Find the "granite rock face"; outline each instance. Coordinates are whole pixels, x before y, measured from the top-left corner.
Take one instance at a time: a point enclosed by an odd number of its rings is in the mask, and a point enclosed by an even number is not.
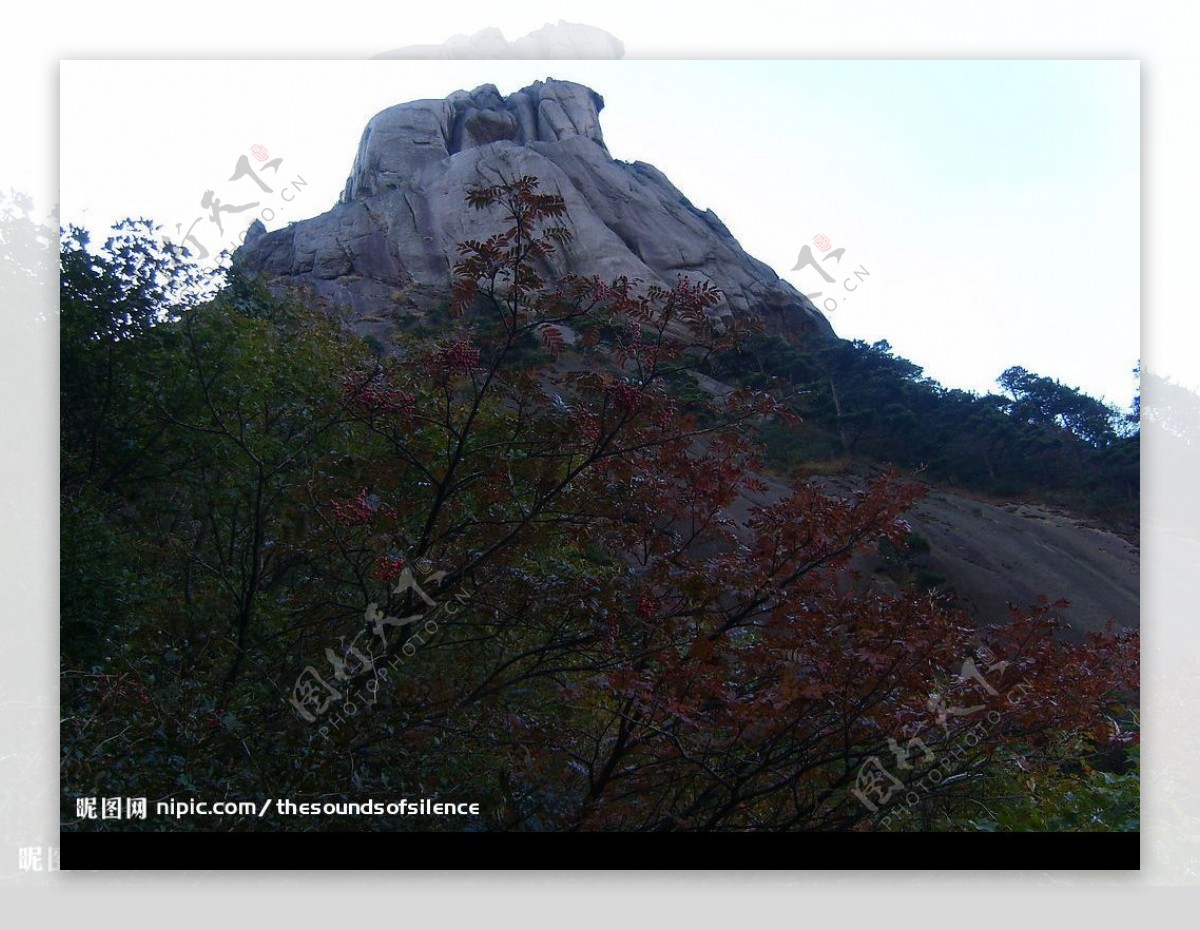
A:
[[[406,102],[378,113],[365,128],[348,182],[338,203],[325,214],[267,234],[260,225],[250,230],[237,258],[249,270],[278,285],[308,285],[328,303],[341,307],[355,328],[386,343],[397,315],[424,311],[447,300],[457,244],[465,238],[483,238],[503,228],[502,218],[493,211],[468,210],[464,198],[468,188],[526,175],[539,177],[542,190],[560,193],[566,201],[573,240],[548,260],[547,277],[566,272],[671,285],[682,275],[710,282],[725,295],[719,314],[751,314],[764,320],[768,330],[792,340],[834,335],[830,325],[810,301],[764,264],[747,254],[714,213],[697,209],[662,173],[648,163],[615,161],[607,151],[598,119],[604,100],[593,90],[571,82],[547,80],[504,97],[490,84],[443,99]]]

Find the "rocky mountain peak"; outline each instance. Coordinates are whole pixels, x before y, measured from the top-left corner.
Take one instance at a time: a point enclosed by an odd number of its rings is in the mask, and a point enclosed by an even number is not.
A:
[[[764,320],[769,330],[792,339],[832,336],[832,328],[812,303],[763,263],[748,255],[713,212],[696,208],[659,170],[646,163],[614,160],[605,143],[598,116],[605,104],[600,94],[581,84],[547,78],[504,97],[493,84],[455,92],[443,100],[418,100],[392,106],[373,117],[364,131],[345,190],[330,212],[267,234],[255,229],[238,254],[245,268],[278,285],[307,284],[329,302],[344,307],[355,328],[387,344],[400,315],[427,310],[446,300],[459,241],[484,237],[499,229],[499,217],[464,208],[468,188],[526,175],[539,177],[542,187],[565,197],[574,238],[548,261],[550,275],[569,272],[671,285],[682,275],[712,283],[726,297],[720,313],[754,315]]]
[[[365,130],[341,202],[346,204],[404,186],[419,169],[468,150],[504,142],[525,146],[541,142],[556,142],[568,137],[581,137],[597,143],[604,157],[608,156],[598,118],[604,104],[602,96],[580,84],[549,79],[503,97],[495,86],[487,83],[469,92],[459,90],[443,100],[419,100],[393,106],[372,117]]]

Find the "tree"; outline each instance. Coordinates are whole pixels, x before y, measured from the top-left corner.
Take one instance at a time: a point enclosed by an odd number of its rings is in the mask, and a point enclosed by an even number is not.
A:
[[[1035,425],[1056,424],[1092,446],[1105,447],[1116,441],[1118,435],[1114,424],[1120,420],[1120,413],[1110,406],[1056,380],[1035,375],[1018,366],[1013,366],[1002,372],[997,381],[1012,399],[1009,409],[1013,416]]]
[[[1044,603],[980,634],[968,617],[929,594],[882,592],[850,571],[854,555],[909,536],[901,515],[920,492],[886,469],[847,496],[830,495],[807,482],[774,493],[764,480],[753,433],[772,420],[798,425],[781,401],[763,390],[702,388],[692,375],[747,335],[712,312],[721,295],[686,278],[670,287],[545,274],[557,249],[570,242],[564,201],[521,177],[469,192],[468,207],[501,211],[504,231],[460,246],[451,305],[435,339],[412,336],[383,359],[333,331],[308,304],[226,297],[175,322],[160,323],[162,347],[138,335],[160,377],[144,377],[167,437],[151,458],[172,468],[154,495],[138,483],[138,512],[105,509],[148,544],[167,525],[175,544],[142,552],[168,602],[128,618],[139,647],[102,660],[103,692],[80,678],[71,695],[81,712],[116,707],[64,736],[70,786],[113,778],[112,753],[149,753],[187,761],[190,782],[214,796],[270,791],[283,784],[291,797],[349,798],[377,791],[456,795],[483,803],[479,829],[721,830],[867,829],[892,816],[877,779],[884,759],[894,780],[938,795],[976,779],[1000,744],[1037,745],[1060,733],[1105,744],[1114,733],[1103,713],[1136,674],[1136,638],[1114,635],[1071,647],[1055,639],[1055,607]],[[181,707],[169,729],[136,705]],[[307,822],[308,829],[344,826],[328,817]],[[197,621],[211,622],[221,635],[204,637]],[[363,825],[395,830],[394,818]],[[175,660],[159,660],[166,639]]]
[[[562,216],[565,204],[527,178],[472,192],[472,206],[502,208],[510,225],[504,234],[463,244],[455,291],[456,334],[442,344],[348,382],[363,425],[379,440],[375,466],[346,488],[367,485],[349,528],[332,519],[329,529],[362,578],[373,554],[376,578],[427,561],[444,569],[439,591],[467,584],[473,593],[467,609],[439,620],[435,640],[400,635],[372,665],[421,639],[419,659],[353,728],[334,727],[333,744],[358,759],[359,778],[384,777],[397,751],[421,758],[422,786],[468,784],[497,811],[488,826],[509,829],[843,829],[871,823],[875,815],[853,792],[867,764],[920,732],[930,753],[921,763],[931,772],[968,727],[950,715],[929,733],[931,694],[958,698],[983,687],[974,712],[994,712],[1009,688],[1032,692],[1020,712],[1005,713],[985,744],[1040,737],[1054,727],[1107,739],[1100,708],[1113,689],[1129,685],[1133,646],[1116,637],[1072,649],[1054,642],[1055,618],[1048,604],[993,631],[995,683],[956,676],[980,647],[970,619],[929,597],[887,596],[847,583],[846,570],[856,552],[908,536],[899,518],[919,492],[887,472],[846,500],[801,484],[771,503],[747,508],[744,495],[763,493],[748,427],[785,411],[765,393],[741,390],[709,399],[707,417],[681,414],[667,386],[676,375],[739,343],[707,313],[719,295],[687,281],[637,294],[624,278],[611,284],[569,276],[548,285],[534,267],[570,236],[563,226],[537,227]],[[538,333],[556,364],[512,370],[506,364],[522,341]],[[365,589],[360,596],[399,616],[414,608],[413,591],[405,586],[397,603]],[[985,748],[956,759],[945,776],[969,778],[987,758]]]

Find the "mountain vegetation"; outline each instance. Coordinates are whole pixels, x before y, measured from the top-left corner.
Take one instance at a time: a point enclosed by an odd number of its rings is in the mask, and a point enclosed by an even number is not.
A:
[[[1058,496],[1123,521],[1136,519],[1138,434],[1111,409],[1057,382],[1013,367],[999,379],[1004,394],[984,397],[940,387],[882,343],[785,343],[744,317],[713,316],[719,293],[693,281],[641,289],[625,278],[544,277],[542,260],[570,240],[564,200],[525,176],[469,191],[467,206],[504,220],[501,233],[461,243],[450,302],[382,351],[343,326],[312,292],[274,293],[235,266],[218,289],[146,222],[124,224],[98,249],[76,228],[62,236],[62,770],[65,830],[161,829],[153,804],[173,798],[334,802],[403,797],[479,803],[471,816],[222,816],[179,819],[172,829],[263,830],[710,831],[1136,829],[1138,635],[1119,629],[1071,643],[1058,636],[1060,603],[1019,604],[1005,623],[985,624],[920,584],[887,591],[854,574],[856,556],[921,546],[903,516],[923,490],[903,473],[1001,495]],[[87,819],[70,799],[87,796],[148,797],[146,821]],[[839,459],[857,482],[849,495],[830,493],[806,478]],[[792,473],[788,492],[760,504],[766,474]]]

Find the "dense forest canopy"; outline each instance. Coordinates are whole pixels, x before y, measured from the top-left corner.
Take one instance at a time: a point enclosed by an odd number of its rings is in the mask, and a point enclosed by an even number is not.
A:
[[[887,342],[836,341],[809,347],[795,347],[776,337],[757,335],[733,352],[719,357],[709,369],[715,376],[757,388],[783,390],[807,430],[775,429],[765,435],[772,464],[785,469],[842,459],[887,462],[919,470],[926,479],[1005,498],[1020,496],[1067,505],[1103,519],[1122,532],[1135,533],[1138,521],[1140,432],[1137,415],[1118,410],[1054,379],[1035,375],[1014,365],[996,379],[1004,394],[981,395],[944,386],[924,376],[920,367],[894,354]]]
[[[461,246],[451,303],[385,352],[357,337],[308,294],[274,294],[234,268],[213,294],[184,254],[143,223],[124,223],[100,250],[70,229],[61,243],[63,786],[70,796],[338,799],[405,794],[480,802],[482,813],[465,821],[371,818],[360,829],[603,830],[1137,829],[1136,747],[1124,701],[1137,687],[1137,637],[1124,630],[1063,643],[1054,603],[1019,606],[1008,623],[986,626],[927,590],[884,591],[852,582],[854,556],[910,541],[903,515],[922,490],[889,465],[996,493],[1057,494],[1132,520],[1137,497],[1137,435],[1109,409],[1058,383],[1014,368],[1002,376],[1003,398],[943,389],[883,344],[824,342],[801,348],[766,337],[748,321],[726,326],[709,313],[720,295],[694,282],[642,290],[627,280],[542,279],[537,260],[569,239],[563,201],[526,177],[470,192],[468,208],[498,211],[506,232]],[[800,476],[785,495],[734,516],[734,504],[761,490],[764,469],[802,471],[838,457],[863,466],[861,484],[849,497],[827,494]],[[176,829],[345,829],[339,818],[247,820],[180,821]],[[64,806],[65,829],[110,828]]]

